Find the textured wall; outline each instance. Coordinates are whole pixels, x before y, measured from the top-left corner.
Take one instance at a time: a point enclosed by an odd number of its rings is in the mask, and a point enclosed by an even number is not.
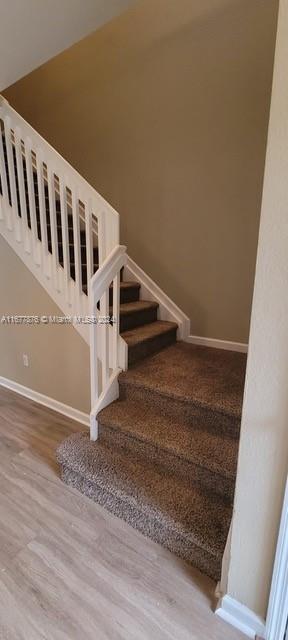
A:
[[[253,284],[268,120],[278,0],[141,0],[130,10],[40,68],[5,92],[7,99],[121,212],[121,241],[127,244],[129,253],[191,318],[193,334],[247,342]]]
[[[29,326],[0,324],[0,375],[17,382],[75,408],[90,413],[90,381],[89,350],[87,345],[73,327],[66,325],[33,325]],[[1,258],[0,281],[0,318],[4,315],[64,315],[2,237],[0,235],[0,254]],[[23,367],[23,353],[29,355],[30,367]]]
[[[275,550],[288,466],[288,402],[287,391],[288,369],[288,297],[287,293],[288,273],[288,121],[288,85],[286,81],[288,64],[288,0],[281,0],[274,80],[263,197],[251,329],[242,425],[231,552],[231,561],[228,579],[228,593],[265,618],[273,566]]]

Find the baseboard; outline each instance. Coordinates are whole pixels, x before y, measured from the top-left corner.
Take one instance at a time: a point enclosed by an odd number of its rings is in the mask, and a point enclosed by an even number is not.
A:
[[[248,344],[211,338],[189,335],[185,340],[185,341],[193,344],[215,348],[236,351],[240,352],[247,353],[248,349]]]
[[[86,426],[89,426],[90,422],[89,415],[74,408],[45,395],[33,390],[33,389],[26,387],[12,380],[0,376],[0,385],[17,393],[33,401],[57,412]]]
[[[239,630],[249,638],[255,640],[256,637],[264,638],[265,632],[265,623],[263,619],[258,616],[248,608],[226,594],[219,602],[215,611],[215,614],[235,628]]]

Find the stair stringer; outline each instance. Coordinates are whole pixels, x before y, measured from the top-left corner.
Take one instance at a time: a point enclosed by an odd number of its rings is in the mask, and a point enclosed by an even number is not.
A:
[[[152,279],[148,274],[133,261],[131,257],[128,256],[127,264],[124,268],[124,278],[128,280],[139,282],[141,284],[140,295],[140,299],[155,301],[159,303],[158,318],[159,320],[176,322],[178,325],[177,336],[177,340],[187,341],[188,337],[190,334],[190,319],[169,297]]]

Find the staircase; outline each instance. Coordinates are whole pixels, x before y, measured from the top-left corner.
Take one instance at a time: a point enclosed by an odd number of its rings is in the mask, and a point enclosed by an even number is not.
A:
[[[92,443],[86,433],[75,434],[60,445],[57,454],[64,481],[96,501],[143,533],[189,562],[215,580],[220,580],[221,563],[231,520],[237,462],[238,444],[246,358],[244,354],[199,347],[179,342],[137,362],[119,377],[120,398],[98,414],[100,439]]]
[[[90,346],[91,390],[90,438],[85,431],[63,441],[57,452],[63,480],[98,502],[110,511],[216,580],[220,578],[222,558],[231,521],[246,360],[245,354],[193,346],[185,341],[189,333],[189,319],[130,258],[119,240],[119,215],[94,189],[11,108],[6,101],[0,98],[0,232],[65,314],[90,318],[88,323],[76,323],[75,327]]]

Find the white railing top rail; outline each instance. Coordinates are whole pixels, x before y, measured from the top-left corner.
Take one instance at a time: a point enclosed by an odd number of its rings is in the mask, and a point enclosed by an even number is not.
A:
[[[103,263],[90,280],[90,290],[89,292],[92,296],[93,304],[97,303],[101,298],[103,294],[109,286],[112,281],[115,274],[125,265],[127,261],[126,246],[122,245],[117,245],[106,258]]]
[[[34,152],[41,148],[44,152],[44,162],[50,161],[50,165],[54,173],[65,177],[68,187],[77,185],[79,192],[79,197],[81,200],[81,195],[87,199],[91,198],[93,205],[97,211],[104,211],[111,221],[117,230],[117,234],[119,239],[119,214],[74,168],[70,165],[68,161],[64,159],[58,151],[54,148],[29,124],[13,108],[0,94],[0,118],[4,119],[6,115],[11,117],[11,128],[19,127],[22,134],[29,138],[31,142],[31,146]]]

